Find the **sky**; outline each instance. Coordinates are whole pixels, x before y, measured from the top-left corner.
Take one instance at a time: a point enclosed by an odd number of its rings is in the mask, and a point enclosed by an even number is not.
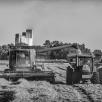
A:
[[[100,0],[0,0],[0,45],[5,44],[11,43],[13,42],[14,44],[15,35],[16,33],[20,33],[24,32],[27,28],[33,29],[34,43],[36,45],[42,44],[46,41],[44,40],[48,40],[52,41],[57,40],[70,43],[76,43],[85,44],[87,48],[89,48],[92,50],[96,49],[100,49],[102,50],[102,7],[102,1]]]

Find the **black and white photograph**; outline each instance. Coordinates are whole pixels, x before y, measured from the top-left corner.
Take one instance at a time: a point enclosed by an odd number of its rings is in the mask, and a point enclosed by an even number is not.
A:
[[[0,0],[0,102],[102,102],[102,0]]]

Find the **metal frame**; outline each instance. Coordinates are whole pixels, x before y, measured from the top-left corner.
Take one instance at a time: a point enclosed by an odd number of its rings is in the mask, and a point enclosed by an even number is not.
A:
[[[92,62],[92,64],[91,75],[93,73],[94,61],[94,56],[86,54],[71,54],[67,56],[69,57],[67,58],[75,58],[76,60],[76,65],[78,68],[79,64],[79,58],[91,58]]]

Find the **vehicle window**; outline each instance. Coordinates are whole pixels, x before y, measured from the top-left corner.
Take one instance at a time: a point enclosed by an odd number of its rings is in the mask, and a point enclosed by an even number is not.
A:
[[[92,58],[80,58],[79,60],[79,64],[80,66],[87,65],[89,66],[90,70],[92,70]]]
[[[10,65],[15,66],[16,64],[16,53],[13,51],[11,51],[10,54],[10,63],[9,61]]]
[[[20,67],[30,66],[30,52],[28,51],[18,51],[16,54],[16,64],[19,68]]]

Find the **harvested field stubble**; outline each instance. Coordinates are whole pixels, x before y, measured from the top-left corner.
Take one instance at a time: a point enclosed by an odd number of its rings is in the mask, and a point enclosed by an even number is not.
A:
[[[55,85],[54,88],[58,93],[58,97],[59,101],[64,102],[62,101],[73,102],[80,102],[81,96],[79,94],[76,90],[74,90],[72,86],[62,85]]]
[[[49,70],[54,72],[56,76],[55,80],[57,81],[61,81],[65,83],[66,81],[65,82],[66,78],[66,70],[69,65],[70,67],[69,63],[44,63],[45,69],[48,70]]]
[[[47,102],[56,100],[57,94],[57,93],[53,88],[51,84],[44,81],[42,82],[43,81],[38,81],[28,82],[29,83],[28,85],[27,83],[25,80],[22,80],[21,84],[17,85],[16,84],[16,88],[14,88],[14,90],[16,94],[15,93],[15,98],[13,102]],[[22,87],[24,86],[22,85],[25,85],[26,83],[27,85],[27,86]]]
[[[11,82],[6,80],[7,79],[1,78],[0,79],[0,86],[9,86]]]
[[[18,84],[12,84],[14,83],[8,85],[4,84],[0,85],[0,102],[87,102],[83,100],[83,94],[82,94],[76,89],[72,86],[68,85],[57,84],[55,86],[55,84],[53,85],[45,81],[32,81],[32,82],[22,79],[20,79]],[[77,86],[84,89],[85,91],[86,89],[86,93],[91,96],[94,101],[92,102],[102,102],[101,99],[102,101],[102,87],[101,85],[89,84],[76,84],[76,86]]]
[[[75,87],[69,85],[59,84],[53,84],[53,85],[45,81],[28,81],[24,79],[19,79],[18,82],[11,82],[6,80],[2,78],[1,80],[0,78],[0,102],[88,102],[82,99],[86,99],[82,97],[84,97],[84,92],[83,94],[78,91],[76,87],[76,90]],[[87,95],[91,97],[94,100],[91,102],[102,102],[102,85],[98,84],[79,84],[75,85],[85,90]],[[66,64],[62,63],[53,63],[47,64],[46,62],[45,67],[45,69],[50,70],[50,69],[54,71],[55,73],[56,71],[57,80],[62,80],[64,81],[66,77],[66,67],[68,66],[67,62]],[[63,68],[65,70],[60,70]],[[48,67],[49,69],[47,69]]]
[[[82,88],[85,90],[86,90],[87,95],[89,95],[92,99],[94,102],[102,102],[102,85],[98,84],[80,84],[76,86],[80,86],[78,87]]]

